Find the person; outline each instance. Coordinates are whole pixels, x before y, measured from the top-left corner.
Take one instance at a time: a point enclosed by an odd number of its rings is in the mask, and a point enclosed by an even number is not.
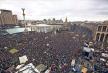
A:
[[[87,68],[84,66],[83,65],[81,72],[83,73],[87,73]]]

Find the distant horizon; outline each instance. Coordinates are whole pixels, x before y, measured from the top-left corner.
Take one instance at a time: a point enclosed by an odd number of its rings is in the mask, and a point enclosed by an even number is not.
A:
[[[108,20],[67,20],[70,22],[87,22],[85,21],[92,22],[101,22],[108,21]],[[33,21],[40,20],[44,20],[45,18],[41,19],[25,19],[28,21]],[[47,20],[50,19],[52,20],[52,18],[47,18]],[[63,19],[61,20],[65,21],[65,19]],[[24,20],[22,19],[17,19],[20,20]],[[56,20],[60,20],[61,19],[56,19]]]
[[[22,15],[22,11],[21,8],[25,8],[26,20],[36,20],[49,19],[53,18],[66,20],[64,19],[67,17],[69,21],[101,21],[108,20],[108,0],[0,0],[0,9],[12,10],[13,14],[16,14],[17,15],[19,20],[23,19]]]
[[[28,20],[35,20],[33,21],[38,20],[48,19],[46,20],[51,19],[52,20],[54,18],[57,20],[63,19],[61,20],[65,21],[65,18],[67,17],[68,21],[73,22],[83,21],[81,22],[87,21],[96,22],[94,21],[99,22],[108,21],[108,19],[96,20],[88,20],[90,19],[86,20],[86,18],[84,21],[84,18],[80,20],[79,21],[76,16],[76,19],[77,20],[71,20],[72,17],[70,17],[65,16],[65,17],[61,18],[50,17],[46,18],[42,18],[32,19],[25,19]],[[17,14],[13,13],[13,10],[11,10],[12,12],[13,15],[17,15],[18,19],[19,20],[23,20],[23,16],[22,14],[20,19],[19,16]],[[10,9],[0,9],[1,10],[10,10]],[[27,16],[28,15],[24,16],[27,17]],[[69,18],[70,18],[70,19],[69,20]]]

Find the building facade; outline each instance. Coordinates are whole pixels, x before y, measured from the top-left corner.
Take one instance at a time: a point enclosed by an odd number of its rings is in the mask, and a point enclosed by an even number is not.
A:
[[[95,37],[95,40],[99,42],[106,43],[108,44],[108,21],[104,22],[102,23],[104,24],[98,25]]]
[[[70,24],[72,23],[68,22],[68,20],[66,16],[65,21],[63,24],[63,30],[67,31],[70,30]]]
[[[54,25],[42,24],[38,24],[36,25],[27,25],[27,28],[30,28],[31,31],[42,32],[46,32],[44,33],[51,32],[57,30],[58,30],[63,26],[61,25]]]
[[[12,15],[12,11],[10,10],[0,10],[0,25],[12,24],[16,25],[17,23],[17,15]]]

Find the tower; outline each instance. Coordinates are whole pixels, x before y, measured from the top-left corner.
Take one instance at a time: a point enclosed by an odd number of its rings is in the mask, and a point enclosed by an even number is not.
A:
[[[65,21],[66,24],[68,21],[66,16]]]
[[[65,31],[69,30],[69,25],[67,17],[66,16],[65,21],[63,25],[64,30],[67,30]]]

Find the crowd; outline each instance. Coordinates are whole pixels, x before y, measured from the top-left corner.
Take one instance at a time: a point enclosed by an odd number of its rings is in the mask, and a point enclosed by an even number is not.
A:
[[[9,67],[8,62],[15,65],[15,64],[18,65],[18,57],[25,55],[27,55],[27,56],[29,60],[29,62],[35,63],[34,64],[35,66],[39,64],[43,64],[49,67],[53,64],[57,65],[55,66],[63,65],[65,64],[70,65],[72,58],[73,58],[77,57],[81,49],[81,44],[82,46],[81,42],[83,42],[79,39],[81,39],[81,36],[77,34],[76,36],[74,33],[68,32],[64,32],[53,34],[55,33],[43,33],[31,32],[27,32],[25,33],[19,33],[10,35],[0,36],[0,42],[1,40],[0,47],[0,62],[6,62],[8,66],[5,66],[6,68]],[[9,53],[10,48],[11,49],[14,48],[18,50],[18,52],[14,54]],[[0,68],[4,68],[2,67],[0,67]],[[2,63],[1,64],[2,66]]]
[[[36,66],[40,64],[44,64],[45,65],[50,69],[50,73],[69,73],[70,71],[74,71],[76,73],[81,73],[81,65],[83,68],[83,63],[85,63],[84,70],[85,68],[86,70],[85,65],[89,71],[93,71],[93,69],[98,72],[99,69],[99,73],[103,72],[101,71],[107,72],[107,70],[106,68],[102,68],[104,63],[98,59],[100,59],[100,58],[99,54],[101,54],[100,52],[98,55],[98,52],[93,55],[95,60],[95,64],[93,65],[89,62],[91,61],[84,59],[87,58],[82,55],[84,55],[82,51],[83,45],[84,42],[88,42],[84,40],[84,37],[81,37],[83,36],[76,33],[71,32],[67,32],[63,31],[64,32],[54,33],[50,33],[52,32],[46,33],[39,32],[41,33],[35,32],[26,32],[14,34],[9,35],[9,34],[4,36],[0,36],[0,69],[0,73],[9,73],[8,70],[12,67],[16,68],[15,67],[20,64],[19,60],[18,58],[24,55],[26,55],[28,59],[28,63],[32,63]],[[12,48],[19,50],[15,53],[14,54],[9,52],[10,49],[14,49]],[[76,64],[73,66],[71,66],[72,59],[74,59],[76,60]],[[98,48],[97,44],[96,46],[95,44],[94,48]],[[93,68],[90,67],[92,66]],[[90,73],[92,72],[87,72]],[[101,51],[103,51],[102,49]]]

